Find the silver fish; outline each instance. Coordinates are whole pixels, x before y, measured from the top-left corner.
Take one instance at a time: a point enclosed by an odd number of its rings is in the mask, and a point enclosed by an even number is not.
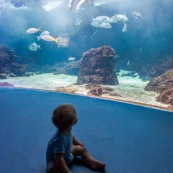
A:
[[[95,27],[100,27],[100,23],[94,22],[92,22],[91,25]]]
[[[77,4],[76,8],[76,12],[80,10],[81,5],[85,2],[91,3],[90,0],[80,0]]]
[[[112,23],[113,23],[113,21],[110,17],[106,16],[99,16],[95,18],[92,18],[92,20],[91,25],[95,27],[107,28],[111,28],[113,27],[109,24]]]
[[[143,16],[137,11],[133,11],[132,14],[133,17],[137,19],[143,19]]]
[[[75,1],[76,0],[70,0],[68,4],[69,10],[71,9]]]
[[[80,25],[81,24],[81,20],[80,19],[76,19],[76,22],[75,20],[74,25]]]
[[[124,25],[122,29],[122,32],[126,32],[127,30],[127,24],[125,22]]]
[[[68,60],[70,61],[74,61],[75,59],[75,57],[69,57]]]
[[[115,24],[116,23],[119,21],[125,22],[129,21],[129,20],[126,15],[118,14],[111,17],[111,18]]]
[[[113,23],[113,21],[110,17],[106,16],[97,16],[96,18],[92,18],[92,21],[98,23],[108,22],[109,23]]]
[[[109,29],[113,27],[109,24],[110,23],[105,22],[106,23],[101,23],[100,26],[102,28],[104,28]]]
[[[32,51],[38,51],[36,50],[41,49],[40,45],[37,45],[35,42],[33,43],[29,46],[29,49]]]
[[[41,31],[41,27],[39,28],[30,28],[26,30],[26,33],[29,34],[33,34],[39,31]]]

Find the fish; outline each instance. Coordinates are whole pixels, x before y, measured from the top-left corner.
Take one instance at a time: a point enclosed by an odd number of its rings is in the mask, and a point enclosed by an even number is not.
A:
[[[69,38],[64,36],[59,36],[58,41],[58,47],[69,47]]]
[[[59,46],[59,41],[58,41],[60,37],[55,38],[49,35],[44,35],[41,37],[39,38],[45,41],[55,41]]]
[[[93,39],[93,38],[96,34],[98,31],[97,29],[92,35],[91,38],[92,41]]]
[[[95,27],[100,27],[100,23],[95,22],[91,22],[91,25]]]
[[[37,45],[35,42],[33,43],[30,45],[29,44],[29,49],[32,51],[38,51],[36,50],[41,49],[40,45]]]
[[[37,32],[41,31],[41,27],[39,28],[30,28],[26,30],[26,33],[29,34],[33,34]]]
[[[71,9],[75,1],[76,0],[70,0],[68,4],[69,10]]]
[[[95,18],[92,17],[92,21],[97,23],[101,23],[105,22],[109,23],[113,23],[113,21],[110,17],[106,16],[98,16]]]
[[[109,24],[112,23],[113,23],[113,21],[110,17],[106,16],[98,16],[95,18],[92,17],[92,20],[91,25],[95,27],[106,28],[111,28],[113,27]]]
[[[44,31],[39,35],[41,36],[37,36],[37,40],[39,41],[43,35],[49,35],[51,33],[48,31]]]
[[[110,23],[105,22],[101,23],[93,22],[90,24],[95,27],[105,28],[109,29],[107,28],[112,28],[112,25],[111,27]]]
[[[74,61],[75,59],[75,57],[69,57],[68,60],[70,61]]]
[[[126,32],[127,30],[127,24],[125,22],[124,25],[122,29],[122,32]]]
[[[85,2],[91,3],[90,0],[80,0],[77,4],[76,8],[76,12],[80,10],[81,5]]]
[[[137,19],[143,19],[143,16],[137,11],[133,11],[132,14],[133,17]]]
[[[110,23],[104,22],[100,24],[100,27],[103,28],[109,29],[113,27],[109,24]]]
[[[125,22],[129,21],[129,20],[126,15],[118,14],[116,15],[115,13],[114,16],[111,17],[112,21],[115,23],[117,23],[119,21]]]
[[[81,20],[80,19],[76,19],[76,22],[75,20],[74,25],[80,25],[81,24]]]

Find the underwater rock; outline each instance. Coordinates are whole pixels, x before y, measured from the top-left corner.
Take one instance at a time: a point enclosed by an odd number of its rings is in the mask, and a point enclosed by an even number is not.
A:
[[[166,104],[170,104],[173,105],[173,88],[171,89],[166,90],[159,95],[156,99],[156,101],[161,102]]]
[[[169,71],[160,76],[153,79],[146,85],[144,89],[147,91],[152,91],[156,92],[160,94],[156,99],[157,101],[167,104],[173,104],[173,70],[169,70]]]
[[[121,95],[115,92],[114,89],[110,88],[111,87],[106,87],[98,85],[92,84],[87,84],[86,86],[85,84],[85,89],[90,91],[87,92],[88,95],[100,96],[104,94],[108,95],[107,94],[111,96],[116,96],[121,97]]]
[[[1,75],[0,73],[0,79],[7,79],[7,74],[6,73],[2,73]]]
[[[25,74],[26,70],[26,65],[20,64],[16,62],[12,62],[14,63],[9,64],[10,72],[11,74],[11,72],[15,74],[17,76],[23,76]]]
[[[56,68],[56,72],[54,72],[55,75],[60,74],[74,75],[78,75],[79,69],[81,62],[81,60],[77,61],[73,61],[65,65],[66,66]]]
[[[15,51],[7,46],[5,45],[0,45],[0,73],[4,73],[8,74],[13,73],[17,76],[22,76],[26,71],[26,65],[20,64],[17,62],[16,61],[18,57],[18,56],[15,55]]]
[[[4,64],[5,66],[5,64],[14,62],[14,61],[16,58],[14,50],[5,45],[0,45],[0,58],[1,56],[0,60],[0,64]]]
[[[173,88],[173,70],[170,70],[168,71],[162,75],[153,79],[146,85],[144,89],[147,91],[153,91],[160,94],[161,93],[165,91],[165,90],[169,90],[169,89]]]
[[[102,87],[100,86],[95,86],[97,85],[91,87],[91,88],[87,93],[88,95],[101,96],[103,93]]]
[[[7,82],[0,82],[0,87],[13,87],[15,86]]]
[[[108,46],[104,46],[102,47],[101,47],[93,49],[93,48],[83,54],[83,56],[79,72],[77,82],[79,84],[85,84],[89,83],[94,84],[116,85],[118,85],[118,80],[115,71],[115,66],[114,59],[115,53],[114,49]]]
[[[11,77],[15,77],[17,76],[13,73],[9,73],[8,76]]]

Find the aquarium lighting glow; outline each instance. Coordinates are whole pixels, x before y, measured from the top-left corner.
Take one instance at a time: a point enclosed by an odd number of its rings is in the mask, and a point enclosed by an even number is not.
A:
[[[62,1],[53,1],[49,2],[45,5],[42,6],[42,8],[46,11],[50,11],[54,9],[60,5],[61,3],[62,5]]]
[[[116,0],[95,0],[94,2],[94,6],[99,6],[111,3],[118,1]]]

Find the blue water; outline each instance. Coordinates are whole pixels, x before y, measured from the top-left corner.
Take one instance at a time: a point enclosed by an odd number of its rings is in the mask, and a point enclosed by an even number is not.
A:
[[[10,2],[16,9],[9,8],[8,5],[6,8],[2,8],[2,2],[1,0],[0,15],[0,43],[6,44],[14,49],[17,55],[22,57],[21,61],[26,62],[31,62],[42,65],[59,63],[62,62],[66,62],[68,58],[72,56],[79,60],[84,52],[90,49],[106,45],[113,47],[116,52],[121,58],[117,59],[116,62],[118,68],[130,68],[130,70],[138,70],[138,68],[132,66],[126,67],[129,60],[136,64],[137,63],[142,64],[139,66],[143,66],[148,63],[154,63],[159,59],[163,59],[168,56],[172,55],[173,51],[172,47],[173,43],[173,34],[172,30],[173,26],[173,15],[172,11],[173,5],[172,0],[147,0],[143,2],[136,0],[123,0],[125,1],[114,0],[109,3],[98,6],[94,6],[94,1],[89,4],[84,4],[82,9],[80,11],[76,12],[75,8],[69,11],[67,4],[68,4],[68,0],[62,3],[54,9],[47,12],[41,7],[51,1],[45,0],[44,1],[38,0],[36,1],[12,0],[4,2]],[[37,41],[36,36],[41,33],[38,33],[31,35],[26,34],[26,30],[31,27],[39,28],[41,25],[43,30],[48,30],[52,36],[56,37],[60,34],[67,34],[70,40],[70,45],[66,48],[58,48],[54,42]],[[92,17],[96,17],[101,15],[105,15],[110,17],[115,14],[125,14],[130,19],[127,23],[127,32],[122,32],[123,23],[121,22],[112,24],[112,29],[106,29],[93,27],[90,23],[92,22]],[[35,52],[29,50],[28,47],[33,41],[41,45],[41,49]],[[131,13],[135,10],[140,12],[143,16],[143,20],[135,19]],[[74,24],[77,19],[81,19],[81,25],[76,25]],[[25,9],[21,9],[22,6],[28,7]]]

